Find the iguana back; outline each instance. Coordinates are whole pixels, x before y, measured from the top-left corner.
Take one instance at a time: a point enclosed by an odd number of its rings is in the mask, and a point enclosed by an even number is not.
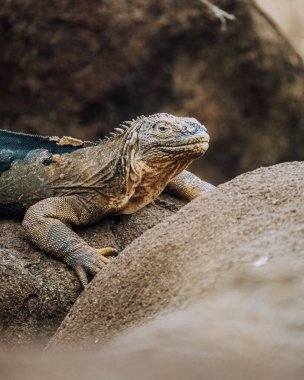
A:
[[[73,139],[71,139],[71,143],[74,140],[74,145],[60,144],[60,138],[56,137],[43,136],[14,132],[0,129],[0,174],[7,170],[9,170],[12,164],[16,160],[21,160],[25,158],[29,152],[39,149],[45,150],[52,154],[59,154],[72,152],[83,147],[84,143],[79,140]]]

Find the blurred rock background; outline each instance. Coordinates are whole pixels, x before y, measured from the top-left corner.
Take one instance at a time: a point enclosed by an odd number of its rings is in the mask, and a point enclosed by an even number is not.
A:
[[[290,41],[304,59],[304,2],[301,0],[256,0],[257,4],[263,8],[272,18],[279,26],[289,39]]]
[[[226,31],[222,30],[220,21],[211,10],[198,0],[167,0],[156,2],[150,0],[80,1],[61,0],[38,2],[31,0],[1,0],[0,5],[0,127],[8,129],[50,135],[71,135],[85,140],[100,138],[122,121],[143,114],[165,112],[196,117],[207,126],[212,138],[212,144],[207,156],[192,166],[193,171],[213,182],[219,183],[247,170],[284,161],[303,159],[304,117],[303,105],[304,71],[300,57],[270,19],[252,1],[218,0],[216,4],[237,17],[235,22],[228,21]],[[303,49],[301,21],[304,5],[301,1],[269,1],[259,2],[281,26],[297,49]]]

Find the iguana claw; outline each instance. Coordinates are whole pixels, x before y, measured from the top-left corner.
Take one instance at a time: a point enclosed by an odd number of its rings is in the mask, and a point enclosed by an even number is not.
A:
[[[118,253],[118,251],[114,248],[110,247],[107,247],[103,248],[97,249],[97,253],[101,256],[105,263],[109,263],[111,261],[103,256],[112,255],[117,255]]]
[[[74,267],[74,271],[82,285],[84,288],[88,283],[87,272],[94,276],[102,269],[112,261],[104,256],[108,255],[119,254],[117,250],[111,247],[106,247],[104,248],[96,249],[96,253],[93,255],[89,252],[87,261],[85,257],[82,257],[83,261],[83,265],[78,265]]]

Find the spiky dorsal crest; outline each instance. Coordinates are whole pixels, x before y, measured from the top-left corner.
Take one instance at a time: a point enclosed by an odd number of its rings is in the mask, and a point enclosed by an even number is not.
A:
[[[119,127],[113,129],[117,132],[109,132],[109,135],[104,137],[105,138],[99,141],[101,142],[107,141],[115,139],[118,136],[127,133],[132,129],[133,129],[140,126],[141,125],[143,121],[150,118],[156,120],[157,120],[164,117],[172,118],[172,115],[165,113],[158,113],[160,114],[155,114],[148,116],[141,115],[136,118],[129,121],[125,121],[119,125]]]
[[[144,116],[141,116],[139,117],[130,121],[125,121],[119,125],[119,127],[113,129],[117,132],[109,132],[109,135],[104,137],[103,139],[99,140],[99,143],[102,143],[111,140],[115,139],[118,136],[126,133],[130,128],[134,126],[137,121],[142,120],[143,120]]]
[[[118,127],[113,129],[117,132],[109,132],[109,134],[102,139],[99,140],[99,143],[107,142],[107,141],[115,139],[116,137],[125,133],[129,128],[128,124],[127,126],[128,121],[121,124],[120,123],[120,128]]]
[[[115,132],[109,132],[108,136],[105,136],[103,139],[99,140],[99,143],[107,142],[112,140],[116,138],[118,136],[123,135],[127,133],[135,128],[140,126],[144,120],[145,121],[148,118],[153,117],[157,119],[157,118],[161,117],[166,116],[170,117],[171,115],[163,113],[161,114],[157,114],[151,115],[147,117],[143,115],[141,115],[136,118],[129,121],[125,121],[118,126],[120,127],[114,128]]]

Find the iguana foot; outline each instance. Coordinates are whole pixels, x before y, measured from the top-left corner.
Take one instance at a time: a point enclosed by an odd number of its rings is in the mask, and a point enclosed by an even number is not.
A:
[[[104,247],[106,248],[94,249],[95,252],[81,253],[81,257],[77,257],[77,260],[73,260],[74,262],[73,264],[69,263],[72,267],[79,280],[84,288],[88,283],[87,272],[94,276],[102,269],[112,261],[104,256],[112,254],[117,254],[118,252],[117,250],[111,247]]]

